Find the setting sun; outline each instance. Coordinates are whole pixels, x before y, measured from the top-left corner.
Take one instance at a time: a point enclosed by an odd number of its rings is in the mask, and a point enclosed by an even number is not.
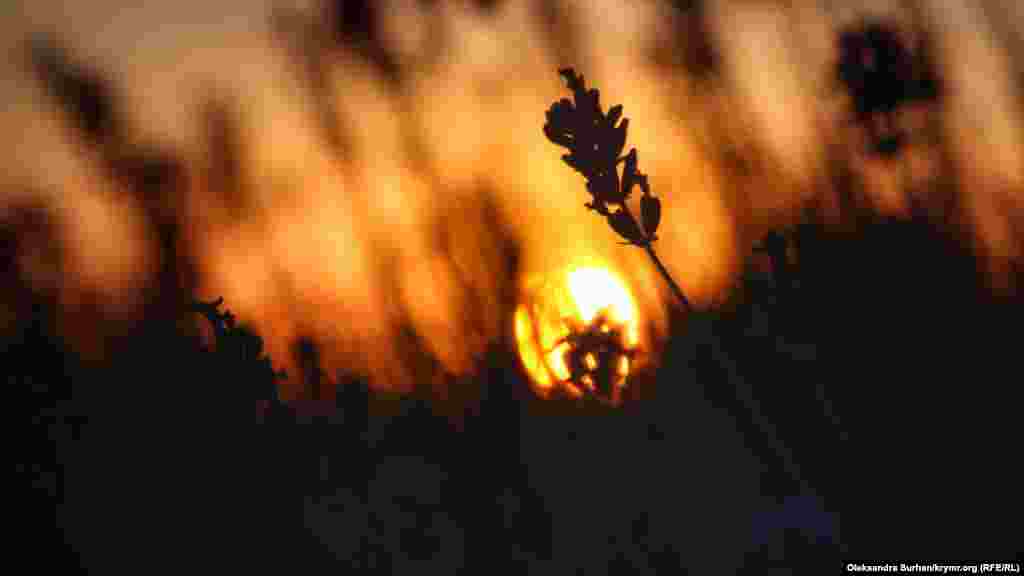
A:
[[[636,302],[627,286],[619,276],[606,267],[588,265],[571,268],[534,285],[518,306],[514,320],[514,330],[520,359],[530,376],[533,389],[544,398],[557,391],[578,397],[588,392],[616,403],[632,366],[631,358],[639,343],[639,312]]]
[[[585,267],[573,270],[568,273],[568,288],[578,310],[579,318],[586,323],[591,323],[602,309],[609,309],[611,320],[623,324],[627,329],[627,340],[631,346],[637,344],[638,311],[636,303],[625,284],[606,268]]]

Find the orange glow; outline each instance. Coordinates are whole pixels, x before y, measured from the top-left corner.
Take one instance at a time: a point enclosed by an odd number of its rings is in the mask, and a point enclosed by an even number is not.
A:
[[[586,323],[592,322],[600,310],[610,306],[611,321],[623,324],[626,328],[627,343],[635,346],[638,342],[638,326],[637,321],[639,314],[636,303],[624,283],[607,269],[594,267],[587,267],[574,270],[568,274],[568,288],[578,309],[579,318]]]
[[[939,213],[950,207],[949,228],[976,251],[995,288],[1024,254],[1024,123],[1014,71],[1024,66],[1024,39],[998,33],[989,13],[961,0],[921,2],[934,45],[936,65],[949,88],[941,106],[922,106],[898,120],[923,136],[904,164],[861,160],[859,136],[848,128],[846,98],[832,91],[835,32],[863,9],[826,9],[814,3],[713,2],[702,24],[722,66],[713,83],[695,77],[682,66],[656,64],[653,47],[672,49],[690,18],[664,2],[559,2],[556,11],[539,2],[508,0],[486,17],[470,3],[385,0],[376,29],[403,72],[400,91],[356,49],[335,45],[312,3],[303,1],[294,30],[269,16],[280,2],[71,2],[20,2],[0,19],[0,44],[16,56],[0,72],[8,105],[0,109],[0,127],[18,136],[0,150],[0,224],[21,230],[16,215],[23,205],[45,208],[59,238],[53,258],[20,254],[17,272],[34,292],[58,294],[74,347],[89,347],[141,311],[162,262],[146,199],[110,177],[102,151],[83,146],[23,55],[27,37],[52,32],[78,62],[108,80],[120,104],[124,149],[153,146],[184,162],[188,184],[171,195],[182,234],[181,252],[195,261],[197,298],[224,297],[227,306],[262,335],[276,366],[289,372],[283,396],[300,395],[291,342],[300,331],[322,344],[325,369],[358,373],[376,389],[412,388],[402,336],[408,327],[447,373],[470,373],[478,356],[507,327],[512,310],[520,355],[537,388],[551,390],[570,373],[563,348],[548,350],[566,333],[559,314],[593,314],[601,303],[628,303],[627,338],[650,356],[667,336],[671,293],[643,251],[621,246],[605,221],[584,210],[585,184],[542,133],[545,109],[568,93],[556,69],[570,64],[600,91],[604,107],[620,103],[631,122],[627,145],[637,149],[655,195],[664,202],[657,254],[696,306],[710,305],[732,288],[751,244],[766,228],[793,222],[806,200],[820,202],[827,223],[843,222],[847,191],[885,216],[907,213],[906,188]],[[552,274],[570,261],[585,269],[544,296],[514,299],[507,287]],[[615,373],[636,374],[636,359],[621,358]],[[510,248],[520,252],[514,277],[507,264]],[[313,61],[322,64],[321,75],[301,72]],[[615,278],[602,288],[602,270]],[[207,111],[224,107],[221,121]],[[145,33],[157,21],[161,33]]]
[[[518,346],[520,358],[524,366],[533,378],[535,385],[542,390],[549,390],[553,384],[551,377],[535,343],[536,339],[535,330],[528,312],[522,304],[515,313],[515,336]]]
[[[573,346],[564,339],[572,333],[574,324],[585,328],[600,320],[600,313],[604,310],[608,322],[597,327],[601,333],[609,333],[613,327],[621,330],[624,348],[635,350],[640,344],[639,318],[640,314],[636,301],[623,279],[609,267],[589,263],[583,266],[569,267],[540,282],[535,282],[526,292],[515,313],[514,330],[520,360],[530,377],[533,389],[542,397],[548,397],[557,390],[573,397],[580,397],[586,390],[595,394],[597,390],[592,373],[599,368],[599,358],[593,351],[583,354],[580,361],[588,373],[582,374],[576,382],[572,382],[572,371],[566,359]],[[630,372],[631,364],[628,357],[617,358],[614,371],[621,386]]]

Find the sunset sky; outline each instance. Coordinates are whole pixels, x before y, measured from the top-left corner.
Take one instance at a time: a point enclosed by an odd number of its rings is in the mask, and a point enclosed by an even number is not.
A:
[[[100,168],[99,152],[77,140],[28,68],[27,39],[46,33],[67,47],[74,59],[112,81],[127,126],[124,145],[157,146],[185,158],[189,175],[180,216],[200,271],[200,297],[224,296],[227,306],[266,335],[269,353],[287,366],[291,338],[303,331],[336,344],[326,364],[354,366],[383,384],[403,381],[393,370],[395,332],[401,320],[409,320],[448,369],[463,372],[488,340],[511,328],[494,299],[501,284],[523,286],[583,259],[597,260],[624,277],[655,338],[662,333],[671,297],[642,251],[623,246],[603,221],[585,210],[583,180],[558,159],[562,152],[541,133],[546,108],[568,94],[556,71],[572,65],[600,90],[603,106],[622,103],[630,124],[627,148],[634,147],[664,210],[657,249],[683,288],[696,302],[708,302],[732,283],[753,241],[772,226],[794,221],[802,204],[814,198],[837,221],[833,165],[841,162],[857,173],[862,195],[882,214],[905,212],[905,178],[926,197],[952,182],[962,209],[952,224],[981,257],[997,289],[1008,261],[1019,255],[1024,177],[1021,80],[1024,76],[1024,8],[1014,0],[980,3],[963,0],[920,0],[923,27],[930,31],[946,97],[937,108],[910,110],[901,121],[935,133],[896,164],[863,158],[844,114],[848,104],[832,86],[835,30],[867,13],[910,22],[909,2],[783,2],[734,0],[707,4],[704,27],[721,65],[715,77],[702,80],[683,67],[654,63],[655,52],[698,44],[685,15],[666,2],[601,0],[548,2],[508,0],[490,14],[468,2],[381,0],[376,33],[403,73],[400,89],[352,49],[324,50],[325,89],[346,143],[344,151],[331,146],[318,102],[294,54],[318,43],[312,0],[296,3],[258,1],[81,2],[5,1],[0,9],[0,44],[11,57],[0,63],[0,127],[8,136],[0,146],[0,222],[10,224],[16,207],[41,203],[61,231],[60,265],[29,253],[18,260],[26,282],[58,292],[73,316],[79,293],[98,294],[109,318],[130,318],[140,305],[137,291],[155,271],[155,237],[143,218],[139,200],[121,192]],[[201,108],[217,98],[225,105],[240,140],[240,191],[224,190],[209,174],[209,131]],[[482,216],[484,195],[490,196],[524,250],[521,278],[505,278],[495,231]],[[283,7],[298,15],[307,33],[287,33],[273,23]],[[228,200],[243,194],[239,213]]]

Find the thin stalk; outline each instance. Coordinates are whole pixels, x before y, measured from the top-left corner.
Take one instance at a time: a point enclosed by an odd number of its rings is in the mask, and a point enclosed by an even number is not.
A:
[[[692,306],[685,294],[675,281],[671,277],[668,271],[654,250],[652,245],[649,244],[645,246],[645,250],[652,260],[656,267],[668,284],[673,293],[683,306],[688,310],[693,310]]]
[[[544,133],[550,141],[571,151],[562,160],[588,180],[588,191],[593,198],[585,206],[607,218],[611,227],[631,245],[643,247],[679,302],[689,311],[695,310],[690,301],[659,258],[652,245],[661,214],[660,200],[650,194],[646,176],[638,170],[636,148],[619,159],[626,139],[627,119],[621,119],[622,106],[615,106],[606,114],[601,110],[598,90],[585,91],[583,77],[570,68],[558,70],[574,93],[575,105],[566,98],[554,103],[547,112]],[[803,494],[809,491],[786,447],[779,440],[772,425],[762,417],[755,398],[724,349],[713,329],[709,324],[707,333],[714,361],[723,368],[736,390],[738,399],[750,415],[753,422],[770,442],[786,471]],[[624,201],[636,184],[640,186],[644,195],[641,201],[645,221],[641,227]],[[627,165],[620,179],[616,166],[623,161]],[[608,211],[609,206],[619,207],[617,212]],[[698,315],[697,320],[707,322],[707,317]],[[594,154],[595,150],[613,154]]]
[[[739,373],[732,359],[725,350],[716,333],[709,329],[707,335],[713,360],[726,371],[726,379],[731,382],[736,391],[737,397],[751,417],[754,424],[769,441],[773,450],[782,463],[784,469],[790,478],[797,486],[802,495],[811,495],[811,488],[802,477],[798,465],[794,460],[791,452],[778,437],[775,426],[761,415],[758,403],[746,381]],[[647,243],[643,247],[681,305],[688,311],[692,312],[696,311],[691,302],[673,278],[655,251],[651,243]],[[622,203],[621,208],[629,218],[633,217],[626,204]]]
[[[667,283],[675,296],[680,302],[686,310],[693,310],[692,304],[678,284],[674,280],[669,272],[654,250],[652,243],[648,243],[643,246],[647,253],[664,279]],[[625,202],[619,205],[626,215],[635,222],[635,219]]]

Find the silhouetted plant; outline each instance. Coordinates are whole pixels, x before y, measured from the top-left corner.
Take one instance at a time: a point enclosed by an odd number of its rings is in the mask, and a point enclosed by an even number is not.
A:
[[[896,127],[895,116],[899,108],[916,102],[933,101],[939,97],[939,84],[922,53],[912,54],[895,26],[883,22],[866,20],[841,32],[838,41],[840,55],[836,70],[838,82],[848,91],[853,101],[855,121],[866,129],[872,146],[869,152],[884,156],[892,156],[899,153],[906,143],[907,136]]]
[[[630,244],[644,248],[676,296],[684,306],[690,307],[689,301],[656,254],[651,243],[657,240],[656,232],[661,218],[661,201],[651,193],[646,174],[639,172],[637,151],[634,147],[624,156],[620,156],[624,148],[627,134],[628,118],[622,118],[622,105],[611,106],[606,116],[601,107],[598,90],[585,88],[583,75],[577,75],[572,68],[558,70],[574,94],[575,103],[565,98],[553,104],[546,114],[544,133],[550,141],[571,151],[561,156],[563,161],[586,178],[586,188],[592,199],[585,207],[605,217],[612,229]],[[641,189],[641,223],[637,222],[626,203],[636,185]],[[624,164],[622,176],[618,172],[618,164]]]
[[[569,150],[561,159],[586,178],[586,188],[592,199],[584,207],[606,218],[613,230],[626,240],[625,244],[643,247],[682,306],[692,311],[690,301],[660,260],[652,247],[661,218],[661,202],[651,192],[647,176],[639,171],[637,151],[634,147],[623,157],[629,119],[622,119],[622,105],[613,105],[605,115],[601,106],[599,90],[585,88],[584,79],[571,68],[563,68],[558,71],[573,92],[575,102],[564,98],[553,104],[547,112],[543,132],[550,141]],[[714,361],[726,373],[726,378],[735,388],[737,397],[763,435],[768,439],[786,471],[802,493],[808,490],[789,451],[777,438],[772,427],[761,417],[757,402],[748,383],[740,375],[734,362],[722,347],[715,325],[715,315],[695,311],[691,316],[691,328],[705,339]],[[626,203],[635,185],[641,188],[641,221],[637,222]],[[620,178],[618,164],[625,164]]]
[[[228,373],[225,377],[242,379],[246,385],[262,384],[265,389],[260,393],[269,393],[271,402],[279,402],[279,394],[277,388],[277,381],[286,378],[286,371],[274,372],[270,357],[263,354],[263,339],[245,327],[236,324],[235,316],[228,310],[220,313],[219,308],[223,301],[223,296],[211,302],[193,300],[192,310],[203,315],[213,326],[215,338],[215,346],[213,352],[217,358],[222,359],[230,366],[240,366],[238,373]]]
[[[779,289],[794,288],[801,284],[800,278],[807,272],[804,260],[809,258],[813,261],[817,255],[822,233],[821,224],[815,221],[815,212],[810,209],[804,209],[802,220],[795,224],[771,230],[762,237],[753,247],[753,252],[767,254],[771,262],[771,268],[775,286]]]
[[[637,351],[627,346],[621,328],[611,321],[609,310],[605,309],[598,313],[594,320],[589,323],[584,323],[572,317],[565,319],[571,332],[555,344],[569,343],[563,357],[570,374],[569,380],[577,389],[588,392],[602,403],[619,404],[625,384],[625,371],[620,371],[622,364],[631,362]]]

